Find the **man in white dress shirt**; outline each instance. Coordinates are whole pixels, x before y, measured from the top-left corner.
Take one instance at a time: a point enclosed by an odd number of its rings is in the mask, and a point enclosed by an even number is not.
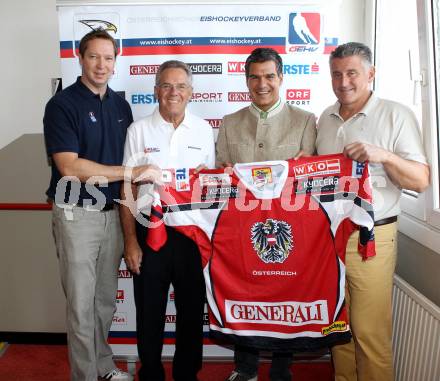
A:
[[[177,381],[196,381],[198,372],[202,367],[203,317],[205,297],[205,289],[200,255],[197,247],[193,241],[171,228],[167,228],[168,240],[165,246],[156,253],[146,245],[147,229],[144,222],[150,210],[152,184],[135,185],[125,184],[122,189],[122,199],[126,201],[125,206],[121,208],[121,216],[125,245],[124,259],[128,267],[134,274],[134,291],[137,315],[137,334],[138,350],[141,366],[138,375],[141,381],[165,381],[165,376],[161,358],[168,291],[170,283],[174,286],[176,313],[176,346],[173,363],[173,379]],[[192,74],[187,65],[180,61],[167,61],[160,66],[156,75],[155,94],[159,103],[153,114],[132,124],[128,129],[124,154],[124,163],[141,163],[150,165],[159,172],[159,168],[195,168],[201,166],[213,168],[215,164],[214,138],[211,126],[205,121],[189,113],[186,108],[192,94]],[[129,205],[130,192],[138,202],[135,207]],[[137,222],[131,211],[139,211]]]

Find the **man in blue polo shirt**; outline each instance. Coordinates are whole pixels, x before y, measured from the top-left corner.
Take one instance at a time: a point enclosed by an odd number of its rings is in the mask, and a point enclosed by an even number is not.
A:
[[[79,61],[82,68],[82,74],[75,83],[53,97],[46,106],[44,118],[44,132],[47,152],[52,161],[52,175],[47,195],[53,202],[53,230],[59,263],[62,284],[67,300],[67,331],[71,379],[77,381],[94,381],[98,378],[109,380],[132,380],[132,376],[116,368],[107,338],[115,309],[118,268],[123,254],[123,241],[119,220],[119,212],[114,200],[119,199],[120,180],[132,181],[136,179],[154,180],[157,172],[150,166],[127,168],[121,166],[127,127],[132,123],[133,119],[129,104],[106,85],[114,71],[117,48],[114,40],[106,31],[98,30],[89,33],[82,38],[79,47]]]

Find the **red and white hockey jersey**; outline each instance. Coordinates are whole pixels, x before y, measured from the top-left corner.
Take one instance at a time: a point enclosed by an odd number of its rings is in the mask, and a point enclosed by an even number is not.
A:
[[[209,170],[196,174],[187,169],[163,170],[164,185],[159,187],[152,210],[150,227],[147,242],[156,251],[166,242],[166,231],[163,224],[174,227],[193,239],[198,245],[202,256],[209,308],[211,336],[231,339],[236,343],[266,350],[314,350],[351,337],[344,303],[345,281],[344,255],[347,239],[354,230],[361,226],[359,247],[364,259],[374,255],[373,217],[368,167],[337,154],[304,158],[297,160],[236,164],[230,174],[220,170]]]

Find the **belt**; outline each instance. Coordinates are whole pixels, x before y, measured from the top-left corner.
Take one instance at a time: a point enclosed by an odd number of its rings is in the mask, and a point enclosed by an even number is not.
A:
[[[115,204],[113,203],[108,203],[101,207],[103,205],[98,205],[84,206],[80,200],[76,206],[82,207],[89,211],[97,211],[104,212],[109,211],[115,209]]]
[[[375,220],[374,226],[380,226],[390,224],[396,222],[397,222],[397,216],[391,216],[393,217],[389,217],[376,221]]]

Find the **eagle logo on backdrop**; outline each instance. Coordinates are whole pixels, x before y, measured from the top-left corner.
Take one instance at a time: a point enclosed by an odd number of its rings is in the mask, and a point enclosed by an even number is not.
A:
[[[287,258],[293,246],[291,226],[284,221],[280,221],[273,219],[268,219],[264,222],[257,222],[251,226],[251,239],[253,246],[259,257],[264,263],[283,263]]]
[[[116,25],[110,22],[103,20],[96,20],[91,19],[87,20],[79,20],[77,21],[87,26],[93,30],[103,30],[108,32],[113,31],[111,32],[117,33],[117,29]]]

